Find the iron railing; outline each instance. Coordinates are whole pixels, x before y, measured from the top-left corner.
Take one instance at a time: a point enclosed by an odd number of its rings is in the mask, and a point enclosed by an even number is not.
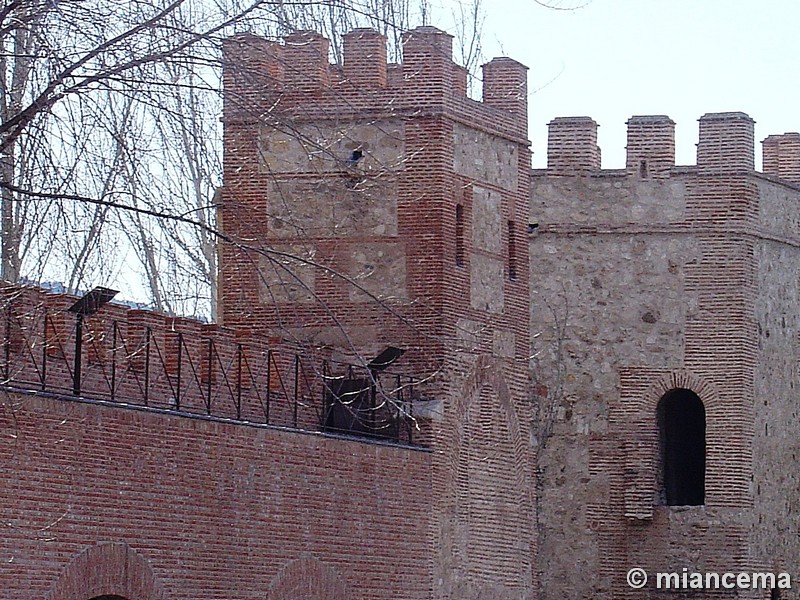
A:
[[[41,303],[31,307],[22,297],[19,302],[6,299],[0,378],[0,386],[82,397],[169,411],[186,415],[202,415],[244,422],[339,433],[411,444],[415,442],[413,404],[421,382],[410,376],[370,370],[367,366],[346,365],[287,350],[278,350],[236,338],[233,332],[186,319],[172,319],[143,311],[131,311],[125,320],[116,320],[100,315],[85,317],[80,338],[74,328],[76,315]],[[74,361],[76,351],[82,352],[81,361]]]

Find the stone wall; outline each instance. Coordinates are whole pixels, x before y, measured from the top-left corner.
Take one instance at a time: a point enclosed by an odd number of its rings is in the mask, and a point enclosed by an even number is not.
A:
[[[760,218],[762,225],[775,238],[761,240],[755,247],[755,257],[758,264],[757,294],[755,305],[759,359],[755,371],[754,394],[754,478],[752,483],[754,500],[751,555],[754,563],[769,569],[795,574],[798,545],[794,532],[798,530],[798,508],[800,504],[800,485],[794,464],[800,453],[797,419],[798,369],[798,312],[800,308],[798,285],[800,278],[796,266],[800,258],[800,229],[793,215],[800,204],[800,193],[785,186],[763,180],[759,183],[760,199]]]
[[[800,219],[796,133],[765,139],[765,176],[753,173],[753,121],[745,113],[710,113],[701,117],[697,166],[675,167],[674,123],[664,115],[631,117],[625,170],[601,171],[596,122],[587,116],[552,120],[547,169],[531,172],[527,133],[527,69],[509,58],[485,64],[482,103],[466,98],[466,71],[452,62],[452,37],[426,25],[403,35],[403,64],[388,65],[384,36],[363,28],[345,35],[343,66],[328,64],[328,41],[316,32],[296,31],[279,44],[243,34],[225,41],[224,187],[220,211],[221,319],[250,340],[275,340],[365,364],[389,345],[405,351],[398,367],[424,380],[415,427],[432,452],[227,422],[222,418],[180,416],[164,391],[163,411],[7,392],[0,414],[6,487],[0,489],[8,527],[0,583],[14,599],[33,591],[54,600],[112,594],[141,598],[433,598],[447,600],[664,597],[652,584],[640,592],[629,589],[624,576],[633,565],[655,571],[792,570],[800,549],[796,536],[800,495],[793,463],[798,452],[797,387]],[[705,410],[703,504],[667,507],[659,402],[673,390],[691,390]],[[155,335],[166,347],[189,330],[231,343],[232,330],[127,310],[126,328]],[[66,320],[58,317],[37,347],[47,356],[69,357],[49,340],[69,340]],[[162,368],[169,376],[185,355],[172,352]],[[209,389],[221,380],[210,368],[197,379]],[[69,382],[68,360],[51,376]],[[127,370],[135,373],[140,355],[132,352]],[[6,356],[23,354],[9,337]],[[307,401],[308,424],[321,422]],[[767,592],[744,592],[735,597],[764,598]],[[190,397],[202,409],[200,384]]]
[[[636,483],[626,480],[626,409],[621,404],[622,366],[643,366],[665,373],[682,369],[687,315],[698,303],[698,294],[686,290],[686,267],[700,259],[703,245],[693,234],[673,235],[663,230],[666,221],[683,217],[685,181],[643,182],[614,173],[604,176],[573,178],[533,178],[531,220],[539,223],[539,231],[531,240],[531,317],[534,387],[539,405],[537,440],[538,444],[540,567],[543,597],[613,597],[626,591],[619,586],[628,550],[626,490]],[[646,483],[650,493],[644,498],[651,515],[657,493],[653,482]],[[636,468],[646,462],[650,448],[645,448],[645,456],[631,457]],[[576,577],[575,572],[592,573],[589,577]],[[656,413],[651,406],[649,416],[652,424]]]
[[[789,555],[798,553],[797,541],[782,533],[796,530],[792,514],[798,491],[794,477],[783,468],[795,448],[793,400],[797,366],[795,325],[797,274],[795,267],[797,193],[792,187],[768,182],[752,172],[752,121],[742,113],[716,113],[703,116],[697,167],[674,167],[673,123],[666,117],[633,117],[629,123],[629,164],[625,172],[596,170],[589,119],[574,120],[574,135],[589,144],[585,158],[564,139],[568,119],[553,121],[557,134],[548,169],[534,172],[531,196],[531,318],[534,389],[537,396],[536,436],[539,476],[539,566],[543,597],[642,597],[624,583],[626,570],[639,565],[648,571],[789,568]],[[673,388],[694,390],[706,410],[705,505],[685,507],[664,506],[657,407],[662,395]]]

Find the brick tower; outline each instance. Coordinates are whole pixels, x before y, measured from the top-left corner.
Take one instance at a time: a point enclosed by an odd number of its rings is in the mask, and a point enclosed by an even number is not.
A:
[[[368,362],[389,347],[405,352],[393,366],[420,379],[414,421],[435,452],[433,479],[436,509],[429,533],[409,530],[432,538],[431,590],[435,598],[529,598],[534,587],[534,514],[529,450],[528,359],[529,270],[526,244],[530,166],[527,132],[526,67],[508,58],[495,59],[484,66],[483,103],[466,97],[466,71],[452,62],[452,37],[432,27],[420,27],[403,36],[403,64],[387,64],[385,38],[375,31],[360,28],[345,35],[343,66],[328,64],[328,40],[313,32],[293,32],[280,45],[250,36],[234,37],[225,44],[225,178],[221,223],[228,241],[221,249],[221,316],[225,324],[326,352],[348,361]]]

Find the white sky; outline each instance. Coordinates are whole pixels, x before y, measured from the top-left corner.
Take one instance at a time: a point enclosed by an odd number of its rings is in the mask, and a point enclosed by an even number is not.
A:
[[[769,134],[800,130],[800,0],[594,0],[577,11],[547,10],[531,0],[483,0],[486,14],[483,40],[485,57],[507,55],[529,66],[529,115],[535,167],[546,166],[546,124],[555,116],[590,116],[598,122],[603,168],[624,167],[625,123],[631,115],[667,114],[676,122],[677,164],[694,164],[698,117],[708,112],[743,111],[756,120],[756,165],[761,165],[761,141]],[[553,0],[566,6],[581,0]]]

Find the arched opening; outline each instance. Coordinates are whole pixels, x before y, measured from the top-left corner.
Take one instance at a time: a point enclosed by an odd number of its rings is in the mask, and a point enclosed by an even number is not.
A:
[[[701,505],[705,504],[705,466],[706,446],[705,439],[706,425],[704,405],[698,396],[689,389],[673,389],[665,394],[658,403],[657,414],[661,445],[663,494],[665,503],[670,506]]]
[[[48,600],[166,600],[167,596],[147,560],[126,544],[119,542],[104,542],[87,548],[72,558],[57,580],[53,582],[47,596]]]

